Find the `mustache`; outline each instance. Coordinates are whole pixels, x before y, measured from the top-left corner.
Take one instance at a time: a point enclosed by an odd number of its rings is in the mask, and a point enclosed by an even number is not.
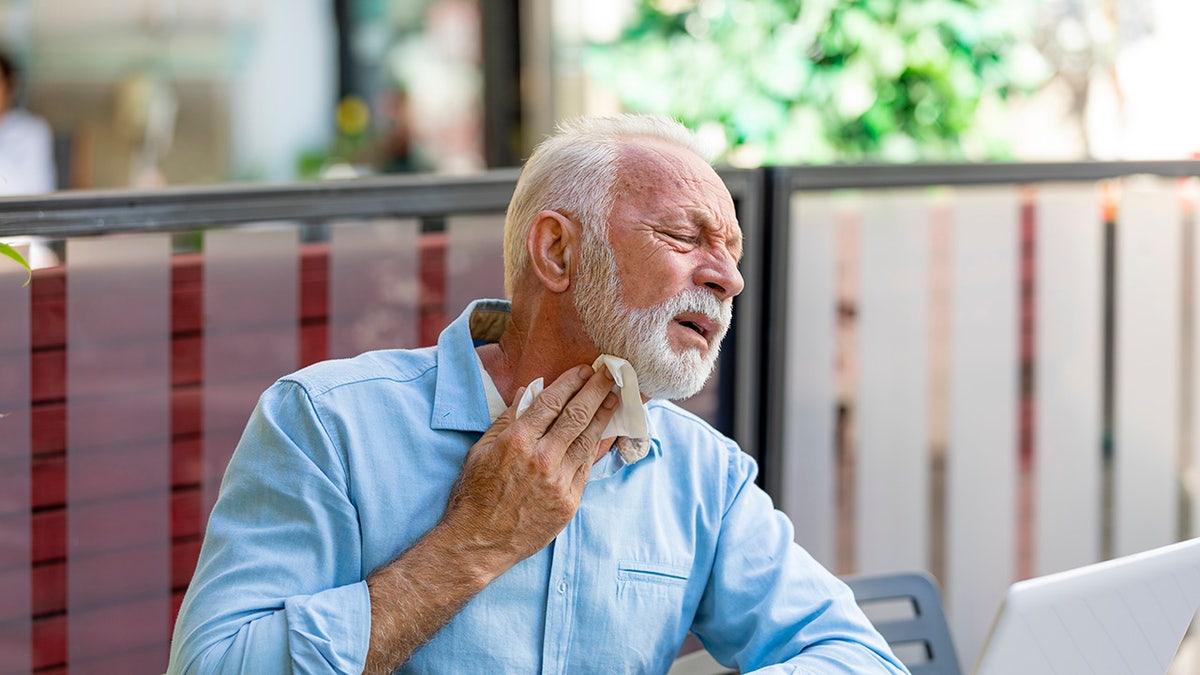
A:
[[[724,331],[729,327],[732,317],[732,300],[718,300],[714,294],[702,288],[689,288],[659,305],[659,311],[668,316],[673,316],[685,313],[697,313],[705,315],[707,319],[719,325],[720,330]]]

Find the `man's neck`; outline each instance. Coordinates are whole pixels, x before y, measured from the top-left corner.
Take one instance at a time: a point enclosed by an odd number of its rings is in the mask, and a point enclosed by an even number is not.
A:
[[[540,377],[548,384],[570,368],[590,364],[600,355],[580,331],[563,331],[558,321],[534,322],[538,327],[535,331],[515,313],[499,341],[478,347],[477,352],[482,363],[506,403],[511,404],[517,389]]]

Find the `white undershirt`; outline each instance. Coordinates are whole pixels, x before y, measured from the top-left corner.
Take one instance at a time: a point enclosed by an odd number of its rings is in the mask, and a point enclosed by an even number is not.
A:
[[[508,408],[507,404],[505,403],[492,378],[484,366],[477,349],[475,355],[478,363],[490,418],[493,422]]]

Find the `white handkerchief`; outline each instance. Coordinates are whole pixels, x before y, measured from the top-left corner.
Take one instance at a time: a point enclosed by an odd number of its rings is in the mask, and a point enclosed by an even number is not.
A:
[[[593,364],[593,370],[605,365],[614,378],[613,391],[618,394],[619,400],[613,416],[602,434],[603,438],[617,437],[617,448],[626,464],[631,464],[643,458],[648,452],[650,446],[645,408],[641,398],[635,370],[625,359],[609,355],[600,355]],[[518,417],[531,404],[534,397],[544,389],[543,378],[538,378],[528,385],[518,405],[517,412]]]

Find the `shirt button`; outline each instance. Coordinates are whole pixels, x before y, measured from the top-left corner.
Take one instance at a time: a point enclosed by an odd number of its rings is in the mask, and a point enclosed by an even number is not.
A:
[[[564,594],[566,591],[568,586],[567,582],[564,580],[559,582],[557,589],[560,594]]]

